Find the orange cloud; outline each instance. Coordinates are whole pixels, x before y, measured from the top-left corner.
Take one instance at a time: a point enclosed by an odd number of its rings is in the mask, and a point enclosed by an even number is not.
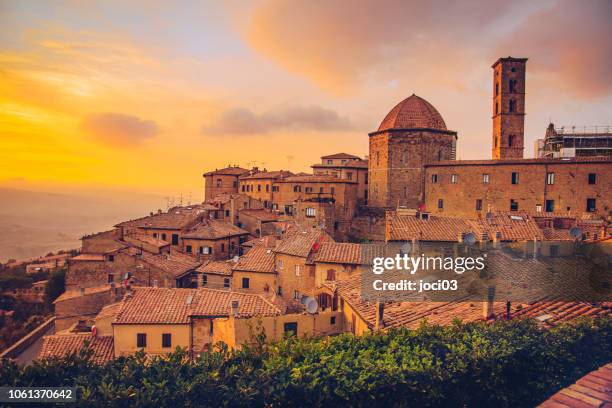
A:
[[[159,133],[159,129],[155,121],[145,120],[136,117],[119,113],[110,112],[91,115],[86,118],[82,123],[82,128],[98,141],[114,146],[133,146],[141,143]]]

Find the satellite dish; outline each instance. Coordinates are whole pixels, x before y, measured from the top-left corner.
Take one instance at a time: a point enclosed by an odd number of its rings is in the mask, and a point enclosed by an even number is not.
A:
[[[303,296],[301,300],[302,305],[307,305],[309,301],[314,300],[316,300],[313,297],[309,296]]]
[[[309,314],[313,314],[317,312],[318,308],[318,304],[316,300],[312,298],[309,298],[312,300],[309,300],[306,304],[306,309]]]
[[[576,227],[572,227],[569,231],[570,237],[575,238],[573,239],[578,239],[582,238],[582,231],[580,228]]]
[[[464,235],[463,239],[466,244],[473,245],[476,241],[476,236],[471,232],[469,232]]]

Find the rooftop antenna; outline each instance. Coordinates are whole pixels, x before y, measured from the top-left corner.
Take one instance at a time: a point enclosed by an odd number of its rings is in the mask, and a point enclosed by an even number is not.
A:
[[[180,198],[180,205],[182,208],[183,204],[183,194],[181,191]]]

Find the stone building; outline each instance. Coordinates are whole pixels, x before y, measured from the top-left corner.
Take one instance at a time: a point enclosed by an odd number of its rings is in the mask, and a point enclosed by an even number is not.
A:
[[[315,175],[324,175],[336,177],[343,179],[356,181],[358,185],[357,190],[357,200],[359,205],[367,205],[368,197],[368,160],[361,159],[360,157],[344,153],[338,153],[321,157],[321,163],[313,164],[311,167]]]
[[[293,176],[291,172],[282,170],[278,171],[266,171],[264,168],[264,171],[252,173],[240,176],[239,181],[239,191],[242,193],[262,202],[264,208],[271,208],[273,190],[273,185],[277,180],[281,180],[286,177]]]
[[[395,106],[385,117],[376,131],[369,134],[369,190],[368,205],[375,207],[387,207],[406,206],[416,209],[423,200],[423,165],[444,160],[455,160],[457,132],[448,130],[442,117],[429,102],[413,94]]]
[[[535,143],[535,157],[540,158],[560,158],[590,156],[612,156],[612,126],[564,127],[555,127],[553,123],[550,123],[546,130],[544,139],[537,139]]]
[[[238,193],[239,180],[238,180],[240,175],[248,174],[249,170],[236,166],[229,166],[222,169],[218,169],[203,174],[205,181],[205,202],[220,194],[225,193]]]
[[[498,59],[492,66],[494,71],[493,84],[493,118],[492,159],[523,159],[524,143],[525,90],[526,67],[527,58],[518,58],[508,57]]]
[[[578,157],[570,159],[527,159],[450,161],[427,164],[425,168],[425,209],[431,213],[457,216],[474,217],[493,211],[526,211],[532,213],[555,213],[576,214],[587,213],[598,216],[607,217],[612,209],[612,184],[609,177],[612,172],[612,157]]]
[[[231,222],[212,219],[206,219],[189,229],[183,232],[181,240],[182,244],[180,249],[186,254],[190,254],[194,255],[201,260],[226,260],[241,255],[241,244],[247,239],[249,232],[232,224]]]

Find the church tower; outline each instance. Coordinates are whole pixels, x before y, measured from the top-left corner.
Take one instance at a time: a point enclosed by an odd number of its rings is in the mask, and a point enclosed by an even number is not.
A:
[[[492,66],[494,71],[493,82],[493,111],[492,158],[496,160],[501,159],[518,159],[523,158],[524,144],[525,87],[526,67],[527,58],[518,58],[508,57],[498,59]]]

